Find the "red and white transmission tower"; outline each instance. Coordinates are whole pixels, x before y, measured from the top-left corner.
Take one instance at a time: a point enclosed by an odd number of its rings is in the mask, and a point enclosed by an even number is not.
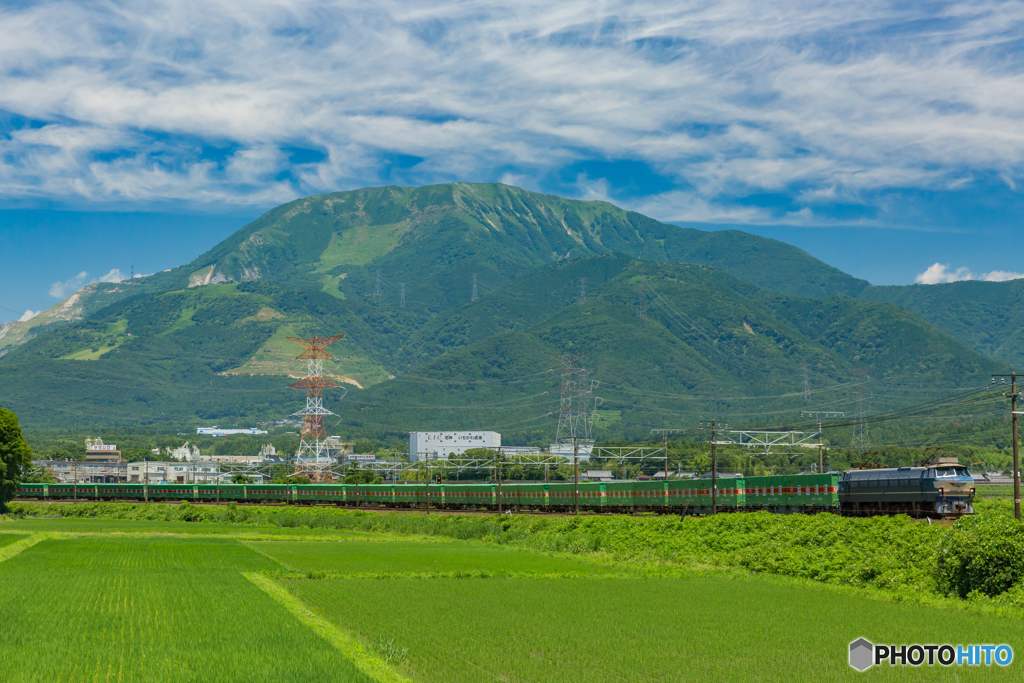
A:
[[[307,376],[297,383],[290,385],[291,388],[307,388],[306,409],[293,414],[305,416],[296,462],[295,474],[307,473],[312,481],[320,482],[333,479],[324,426],[324,417],[333,413],[323,407],[323,389],[339,385],[323,377],[323,360],[335,358],[324,349],[345,335],[337,335],[328,337],[307,339],[287,337],[307,349],[295,359],[308,361]]]

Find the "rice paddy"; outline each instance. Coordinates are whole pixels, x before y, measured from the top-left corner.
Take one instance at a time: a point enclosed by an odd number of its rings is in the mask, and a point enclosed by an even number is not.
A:
[[[385,681],[425,683],[495,681],[588,682],[877,680],[1018,680],[1020,662],[1008,667],[873,669],[861,675],[846,666],[847,644],[860,636],[876,642],[1007,643],[1024,657],[1022,618],[869,599],[855,591],[718,572],[676,571],[675,577],[595,556],[587,558],[504,547],[488,543],[379,533],[115,519],[7,519],[0,528],[0,620],[5,628],[0,680],[15,681]]]
[[[3,679],[9,681],[368,681],[351,662],[291,617],[281,605],[252,586],[239,571],[274,570],[274,563],[234,541],[217,539],[90,538],[46,540],[0,564],[0,623],[4,624]]]

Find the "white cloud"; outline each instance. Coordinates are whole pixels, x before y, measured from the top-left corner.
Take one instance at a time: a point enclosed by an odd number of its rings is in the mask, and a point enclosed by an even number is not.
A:
[[[980,279],[992,282],[1000,282],[1024,278],[1024,273],[1020,273],[995,270],[982,275]]]
[[[996,270],[978,275],[973,274],[967,267],[960,267],[954,270],[950,270],[950,264],[935,263],[914,279],[916,283],[929,285],[934,284],[947,283],[968,280],[979,280],[993,282],[999,282],[1024,278],[1024,273],[1019,273]]]
[[[118,268],[114,268],[99,278],[94,277],[90,278],[89,273],[83,270],[77,275],[63,282],[54,282],[50,287],[48,291],[51,296],[62,299],[78,291],[83,287],[94,282],[117,283],[127,279]],[[136,275],[137,278],[143,275]]]
[[[18,322],[25,322],[30,320],[38,315],[42,311],[33,311],[29,309],[25,311],[25,312],[18,320]]]
[[[1024,65],[1014,44],[1024,27],[1024,2],[920,2],[799,0],[790,3],[629,1],[501,2],[494,0],[368,3],[252,0],[142,0],[136,3],[40,1],[0,12],[0,109],[34,122],[0,137],[0,197],[78,197],[91,202],[182,200],[203,204],[273,204],[306,194],[394,181],[382,156],[407,155],[424,159],[400,177],[410,183],[543,177],[578,160],[637,158],[687,188],[647,202],[668,208],[659,218],[760,222],[781,220],[759,209],[728,203],[731,197],[798,186],[802,202],[862,202],[863,192],[896,188],[947,190],[992,176],[1015,188],[1024,173]],[[295,167],[285,150],[294,147],[323,150],[327,158]],[[602,196],[603,188],[591,181],[580,186],[581,196]],[[810,218],[799,206],[785,220],[801,224]]]
[[[88,283],[88,273],[82,270],[79,274],[63,282],[58,281],[53,283],[48,290],[49,295],[58,298],[62,299],[79,290]]]

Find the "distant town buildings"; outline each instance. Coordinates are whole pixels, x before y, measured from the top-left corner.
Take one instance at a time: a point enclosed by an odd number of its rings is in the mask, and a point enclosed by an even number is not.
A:
[[[165,452],[168,457],[187,462],[198,462],[201,458],[200,449],[186,442],[183,446],[174,449],[166,448]]]
[[[354,449],[354,443],[350,441],[343,441],[340,436],[329,436],[325,442],[328,450],[328,454],[332,457],[339,458],[352,454]]]

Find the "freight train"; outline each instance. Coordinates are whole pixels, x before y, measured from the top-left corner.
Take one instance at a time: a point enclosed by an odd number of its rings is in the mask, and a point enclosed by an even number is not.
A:
[[[951,517],[973,513],[974,485],[966,467],[948,465],[847,471],[843,473],[730,477],[719,477],[713,502],[711,478],[644,482],[535,483],[467,484],[454,483],[374,484],[263,484],[23,483],[17,496],[23,500],[67,501],[192,502],[220,503],[233,501],[246,503],[321,504],[367,508],[435,508],[455,510],[503,510],[553,512],[584,511],[611,513],[651,512],[701,515],[713,512],[766,511],[777,513],[809,513],[828,512],[851,516],[867,516],[905,513],[917,517]]]

